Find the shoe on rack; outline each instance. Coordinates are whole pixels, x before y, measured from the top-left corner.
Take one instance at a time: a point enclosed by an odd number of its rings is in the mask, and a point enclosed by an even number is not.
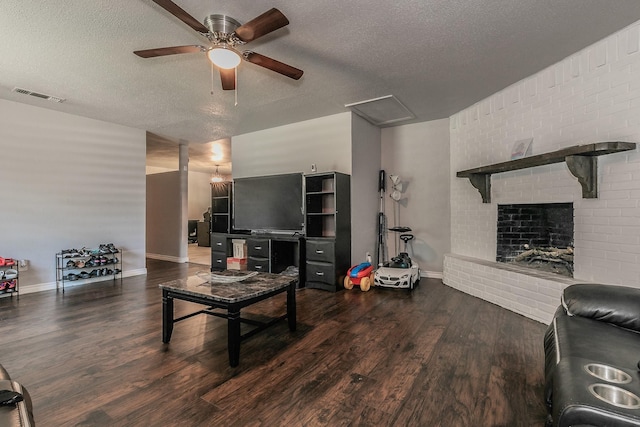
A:
[[[5,258],[4,261],[5,262],[4,265],[7,266],[11,266],[15,265],[15,260],[12,258]]]
[[[77,268],[84,268],[86,264],[85,260],[80,259],[75,262]]]
[[[78,280],[78,275],[74,274],[75,273],[70,273],[67,277],[67,278],[69,281],[73,281]]]
[[[90,274],[86,271],[82,271],[79,275],[80,278],[82,279],[86,279],[90,277]]]
[[[8,285],[7,292],[13,292],[16,290],[17,286],[17,281],[18,280],[14,279],[10,281]]]
[[[81,257],[82,256],[91,256],[92,252],[92,250],[88,248],[84,247],[79,251]]]
[[[71,260],[69,260],[68,262],[67,260],[66,267],[69,268],[75,268],[76,266],[76,265],[75,261]]]
[[[0,293],[2,293],[6,292],[8,286],[8,282],[0,282]]]
[[[73,258],[81,256],[77,249],[67,249],[62,251],[63,257],[64,258]]]
[[[18,277],[18,271],[14,269],[9,269],[4,271],[4,279],[6,280],[10,280],[14,279]]]

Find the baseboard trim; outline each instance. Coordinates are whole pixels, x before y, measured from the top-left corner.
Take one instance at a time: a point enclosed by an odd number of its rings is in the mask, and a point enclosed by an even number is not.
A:
[[[177,257],[166,255],[160,254],[146,253],[146,257],[152,259],[153,259],[178,263],[185,263],[189,262],[189,258],[187,257]]]
[[[431,271],[423,271],[421,270],[421,271],[420,277],[428,278],[443,279],[443,272]]]
[[[19,294],[21,295],[52,290],[56,290],[56,281],[52,282],[40,283],[37,284],[20,286]],[[82,285],[89,283],[105,281],[105,282],[110,280],[103,277],[94,277],[96,278],[82,279],[74,281],[65,281],[65,287],[72,287]],[[133,270],[123,271],[122,278],[148,274],[146,268],[141,268]]]

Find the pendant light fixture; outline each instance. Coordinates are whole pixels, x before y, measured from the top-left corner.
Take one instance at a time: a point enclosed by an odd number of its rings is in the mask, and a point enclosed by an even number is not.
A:
[[[220,183],[224,181],[223,177],[219,174],[219,167],[220,166],[216,165],[216,169],[215,174],[213,174],[211,178],[211,182],[216,183]]]

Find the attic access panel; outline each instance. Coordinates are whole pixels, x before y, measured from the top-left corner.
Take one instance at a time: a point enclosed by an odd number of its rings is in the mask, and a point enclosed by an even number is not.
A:
[[[389,95],[372,99],[349,104],[346,104],[345,107],[374,125],[379,126],[389,125],[398,122],[415,118],[415,115],[393,95]]]

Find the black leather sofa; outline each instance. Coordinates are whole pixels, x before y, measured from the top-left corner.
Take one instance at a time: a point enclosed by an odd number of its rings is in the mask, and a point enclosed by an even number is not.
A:
[[[544,337],[545,361],[545,396],[548,412],[547,426],[572,427],[600,426],[616,427],[627,426],[640,426],[640,373],[638,363],[640,359],[640,289],[620,286],[592,284],[571,285],[564,290],[560,305]]]
[[[24,427],[35,426],[32,403],[30,396],[26,389],[19,383],[11,379],[7,371],[0,364],[0,390],[8,390],[20,393],[24,399],[16,404],[6,405],[0,405],[0,427]]]

